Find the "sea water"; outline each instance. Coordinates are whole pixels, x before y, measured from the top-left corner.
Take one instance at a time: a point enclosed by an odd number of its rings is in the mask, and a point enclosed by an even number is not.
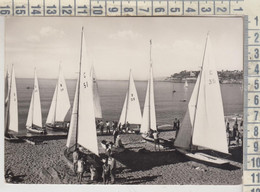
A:
[[[188,88],[184,88],[184,83],[176,83],[161,81],[155,81],[154,84],[155,100],[155,104],[157,124],[158,125],[172,124],[174,118],[179,118],[181,121],[187,109],[188,103],[195,84],[189,83]],[[114,120],[118,121],[121,113],[128,86],[128,81],[104,80],[99,80],[98,85],[99,93],[101,102],[101,106],[104,120],[110,121]],[[225,115],[242,114],[243,110],[243,97],[240,84],[221,84],[221,90]],[[33,79],[28,79],[16,78],[17,85],[19,124],[19,130],[25,130],[25,126],[29,108],[33,86]],[[57,81],[54,79],[39,79],[40,99],[41,99],[42,115],[43,125],[46,121],[46,120]],[[147,85],[147,81],[135,81],[137,91],[141,108],[141,111],[143,111],[145,97]],[[76,86],[76,80],[66,80],[70,100],[72,109]],[[70,120],[71,111],[66,115],[66,120]],[[174,89],[177,92],[173,92]]]

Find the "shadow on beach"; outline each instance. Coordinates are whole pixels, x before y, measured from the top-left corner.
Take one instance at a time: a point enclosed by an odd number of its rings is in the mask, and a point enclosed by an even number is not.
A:
[[[189,161],[186,157],[179,154],[174,151],[147,151],[147,150],[136,152],[131,150],[127,150],[122,153],[119,153],[115,155],[116,160],[123,164],[124,165],[132,171],[142,171],[152,169],[153,167],[165,165],[174,164]]]

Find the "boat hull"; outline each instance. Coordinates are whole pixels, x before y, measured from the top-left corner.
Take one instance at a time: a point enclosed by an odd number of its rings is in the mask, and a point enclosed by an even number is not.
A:
[[[5,140],[11,142],[18,142],[21,140],[19,138],[13,135],[9,134],[7,135],[5,135]]]
[[[177,152],[178,151],[183,154],[188,158],[197,162],[212,166],[217,167],[224,167],[229,165],[231,163],[227,160],[219,158],[203,153],[199,152],[193,153],[180,149],[177,148]]]
[[[47,123],[46,122],[45,127],[50,130],[55,131],[61,131],[68,132],[68,128],[64,125],[66,125],[65,122],[60,122],[58,123],[53,124]]]
[[[27,131],[31,132],[32,133],[42,134],[46,134],[47,133],[46,130],[40,127],[33,126],[35,127],[26,127]]]
[[[159,138],[159,145],[161,149],[164,149],[169,148],[167,149],[173,148],[173,141],[169,140],[164,140],[166,139]],[[150,137],[146,136],[148,135],[142,134],[142,137],[144,140],[154,144],[154,139]]]

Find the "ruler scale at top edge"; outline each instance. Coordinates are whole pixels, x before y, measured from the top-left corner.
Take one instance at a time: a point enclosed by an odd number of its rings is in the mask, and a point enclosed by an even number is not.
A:
[[[258,130],[260,126],[260,56],[260,0],[152,0],[64,0],[0,0],[0,16],[78,16],[167,16],[239,16],[244,15],[244,47],[243,51],[244,57],[244,136],[243,155],[244,159],[243,168],[243,191],[248,192],[260,192],[260,129]],[[250,107],[249,100],[253,101]]]
[[[243,8],[242,4],[245,0],[152,0],[102,0],[0,0],[0,16],[76,16],[187,16],[210,15],[234,15],[243,14]]]

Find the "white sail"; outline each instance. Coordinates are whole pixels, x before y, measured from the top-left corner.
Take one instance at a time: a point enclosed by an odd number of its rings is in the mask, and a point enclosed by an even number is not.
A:
[[[79,80],[77,80],[76,89],[74,99],[72,112],[70,121],[69,134],[68,132],[67,142],[66,146],[69,148],[75,145],[76,143],[77,131],[77,127],[78,111],[78,98],[79,90],[78,88]]]
[[[140,130],[141,133],[146,133],[150,130],[148,129],[157,130],[156,123],[155,103],[154,98],[154,94],[153,75],[152,65],[151,54],[151,40],[150,43],[150,70],[148,82],[145,101],[143,112],[143,115],[142,122]]]
[[[137,92],[132,74],[131,70],[130,69],[129,81],[127,93],[126,95],[124,104],[120,118],[119,123],[121,123],[121,125],[126,124],[127,122],[131,124],[141,124],[142,120],[140,105],[138,97]]]
[[[218,76],[212,57],[211,53],[210,40],[208,36],[206,47],[203,66],[201,73],[201,82],[199,88],[198,100],[197,105],[197,111],[196,111],[192,141],[194,145],[205,147],[211,149],[225,153],[228,153],[228,148],[226,136],[225,123],[224,115],[222,98],[221,93]]]
[[[9,103],[9,99],[10,87],[9,89],[10,85],[9,81],[10,77],[9,70],[7,70],[5,78],[5,123],[4,121],[5,125],[4,123],[5,127],[5,134],[7,133],[8,129],[8,119]]]
[[[200,74],[199,74],[190,99],[186,113],[183,120],[181,124],[180,131],[179,129],[178,135],[174,143],[174,144],[176,147],[180,147],[186,149],[190,149],[191,145],[192,131],[194,130],[192,129],[194,118],[195,110],[197,98],[199,83],[200,78]]]
[[[26,126],[31,127],[34,125],[40,127],[42,127],[42,118],[41,109],[40,96],[38,82],[37,76],[35,70],[34,84],[34,88],[32,94],[30,106],[29,110],[28,115]]]
[[[120,124],[121,122],[121,125],[125,124],[126,114],[127,100],[128,96],[128,92],[127,91],[123,106],[122,110],[119,120],[118,124],[119,123]]]
[[[95,117],[98,118],[102,118],[102,111],[101,106],[100,99],[98,91],[98,86],[95,73],[94,68],[92,65],[91,72],[91,77],[93,85],[92,84],[93,88],[93,95],[94,105]]]
[[[96,130],[95,119],[94,108],[93,95],[92,80],[90,76],[90,67],[87,65],[86,50],[84,34],[83,32],[82,37],[83,35],[82,44],[82,50],[81,65],[80,74],[79,99],[78,120],[78,143],[90,151],[98,155],[98,150],[97,139]]]
[[[187,79],[185,81],[184,88],[188,88],[188,84]]]
[[[53,97],[49,112],[46,123],[50,123],[53,124],[56,122],[63,122],[70,108],[70,102],[67,89],[66,83],[63,74],[62,69],[60,66],[58,82],[57,83]]]
[[[9,130],[16,132],[18,132],[18,103],[17,92],[15,76],[14,66],[12,69],[11,81],[9,101],[9,119],[8,117],[9,125]]]
[[[55,122],[54,117],[55,119],[55,109],[57,105],[56,106],[57,96],[57,87],[56,85],[55,89],[51,104],[47,118],[46,123],[54,124]]]

